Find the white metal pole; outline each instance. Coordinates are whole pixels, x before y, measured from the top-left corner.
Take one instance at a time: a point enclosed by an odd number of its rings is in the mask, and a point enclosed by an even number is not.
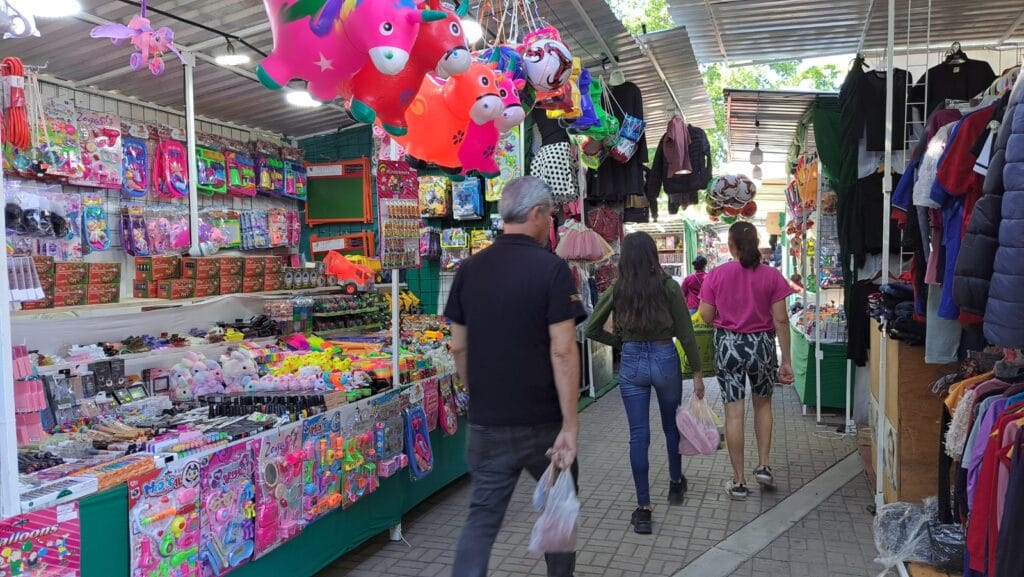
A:
[[[855,426],[852,419],[852,395],[853,385],[852,374],[853,370],[852,363],[848,358],[846,364],[846,392],[845,431],[847,434],[855,432]]]
[[[883,187],[883,223],[881,283],[888,283],[889,278],[890,224],[892,177],[893,97],[894,93],[893,72],[895,33],[895,0],[888,0],[886,60],[886,111]],[[875,499],[877,508],[884,505],[884,480],[888,473],[884,469],[884,453],[888,442],[883,436],[886,430],[887,367],[888,359],[887,349],[889,338],[883,330],[880,336],[879,357],[879,394],[875,440],[876,444],[876,490]]]
[[[13,367],[12,338],[10,320],[10,310],[11,306],[9,280],[7,273],[8,258],[6,250],[0,250],[0,304],[3,309],[0,313],[0,385],[2,389],[0,393],[0,517],[6,518],[20,513],[20,493],[18,473],[18,462]],[[6,230],[6,215],[0,215],[0,230]],[[0,174],[0,190],[5,186],[2,174]]]
[[[400,316],[400,294],[399,269],[393,269],[391,275],[392,284],[391,287],[391,296],[392,308],[391,312],[392,326],[392,363],[393,385],[396,389],[401,385],[400,370],[401,325]]]
[[[820,244],[822,240],[819,236],[815,245],[815,255],[812,265],[816,289],[815,298],[815,329],[814,333],[815,351],[816,403],[816,423],[821,424],[822,392],[822,384],[821,363],[823,355],[821,345],[821,322],[822,318],[821,311],[821,304],[823,287],[821,283],[821,255]],[[823,169],[819,162],[816,199],[816,215],[819,226],[822,219],[821,205],[822,201],[822,177]]]
[[[185,101],[186,107],[186,144],[188,164],[189,188],[189,199],[190,241],[190,255],[195,256],[201,256],[199,238],[199,219],[198,172],[196,150],[197,140],[194,83],[195,55],[191,52],[184,52]]]

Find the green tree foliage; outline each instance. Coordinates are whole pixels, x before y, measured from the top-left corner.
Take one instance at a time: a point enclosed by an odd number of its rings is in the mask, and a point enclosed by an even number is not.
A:
[[[715,126],[705,128],[713,149],[716,167],[724,164],[727,160],[726,106],[724,92],[726,88],[770,90],[798,89],[824,91],[836,91],[841,83],[842,71],[836,64],[830,64],[802,67],[799,61],[787,61],[762,65],[754,65],[735,67],[729,67],[719,63],[703,66],[702,75],[714,112]]]
[[[674,28],[674,24],[669,16],[667,0],[609,0],[608,2],[616,16],[621,20],[629,32],[635,35],[643,33],[645,26],[648,33]]]

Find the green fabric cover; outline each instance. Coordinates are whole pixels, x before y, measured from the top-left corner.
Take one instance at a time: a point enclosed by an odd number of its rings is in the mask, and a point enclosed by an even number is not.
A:
[[[465,453],[468,425],[463,417],[456,435],[447,438],[439,429],[430,434],[435,460],[433,472],[423,480],[413,481],[407,469],[383,481],[377,491],[346,510],[337,510],[310,525],[298,536],[258,561],[248,563],[230,574],[234,577],[311,577],[342,555],[400,522],[404,514],[467,472]],[[82,544],[82,577],[126,577],[130,576],[129,557],[128,496],[126,486],[122,486],[84,498],[80,501]]]
[[[822,384],[822,407],[846,409],[846,390],[847,348],[845,344],[822,344],[823,359],[821,364]],[[815,345],[799,331],[791,327],[791,353],[795,376],[794,387],[803,405],[815,406],[817,402],[816,379],[814,356]]]

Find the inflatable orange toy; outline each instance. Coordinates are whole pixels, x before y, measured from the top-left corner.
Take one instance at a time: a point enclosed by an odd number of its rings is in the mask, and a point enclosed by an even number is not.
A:
[[[421,166],[425,163],[432,163],[451,173],[459,173],[461,165],[457,153],[465,140],[469,121],[481,125],[501,117],[505,107],[499,92],[497,65],[473,62],[467,72],[442,80],[428,74],[424,79],[418,94],[406,112],[407,134],[395,139],[405,148],[413,166]]]

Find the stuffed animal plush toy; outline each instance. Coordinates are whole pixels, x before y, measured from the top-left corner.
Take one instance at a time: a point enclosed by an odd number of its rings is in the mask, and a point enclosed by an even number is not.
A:
[[[255,362],[249,351],[242,349],[234,349],[221,356],[220,360],[223,370],[225,389],[226,393],[249,392],[257,391],[258,375],[258,370]]]

